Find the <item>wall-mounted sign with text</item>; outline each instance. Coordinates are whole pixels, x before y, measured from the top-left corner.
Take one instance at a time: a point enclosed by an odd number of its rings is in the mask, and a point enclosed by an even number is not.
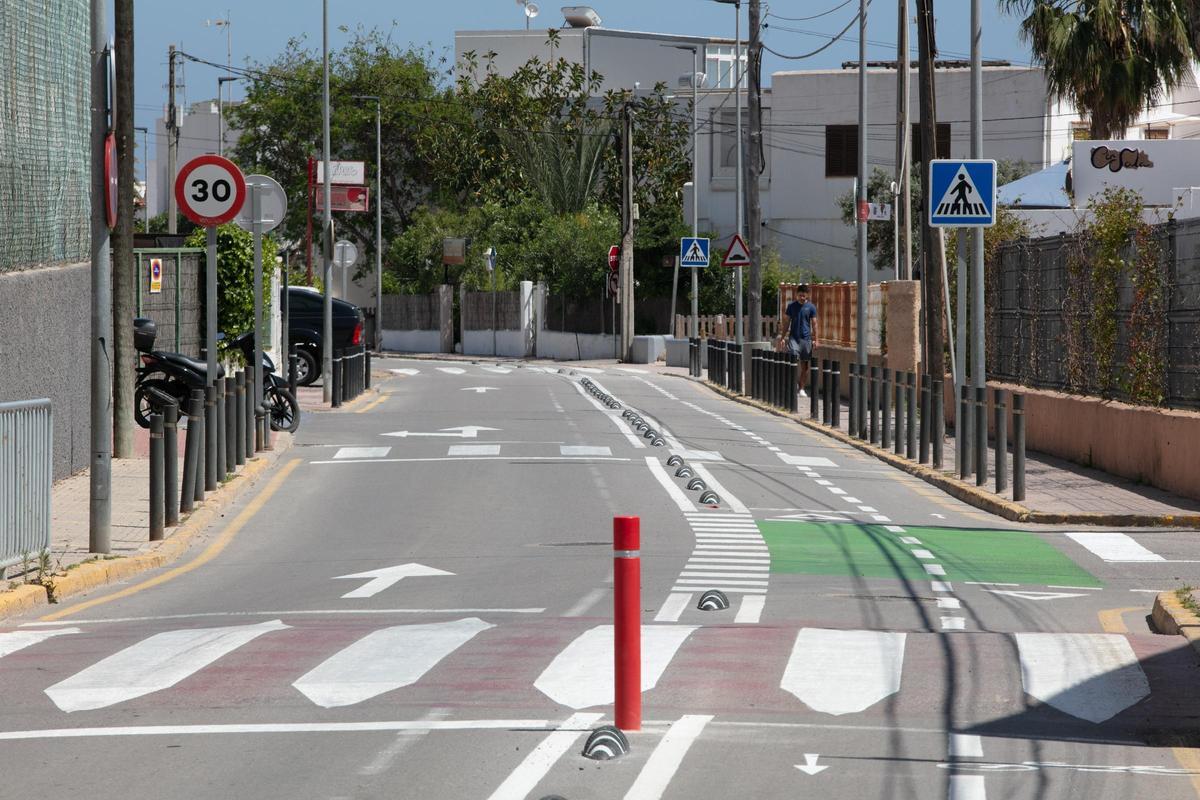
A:
[[[1174,206],[1184,189],[1200,186],[1200,140],[1163,140],[1144,140],[1076,141],[1072,147],[1072,176],[1075,208],[1085,208],[1089,200],[1111,186],[1118,186],[1137,192],[1147,206]]]

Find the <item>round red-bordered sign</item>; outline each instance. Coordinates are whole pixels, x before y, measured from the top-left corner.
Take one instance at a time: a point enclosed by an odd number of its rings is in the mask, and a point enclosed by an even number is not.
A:
[[[188,219],[200,226],[208,227],[223,224],[232,220],[242,208],[246,197],[246,188],[243,174],[234,163],[220,156],[209,154],[194,158],[182,167],[176,178],[174,190],[179,208]]]
[[[106,223],[110,230],[116,228],[118,208],[118,183],[115,135],[111,132],[105,137],[104,166]]]

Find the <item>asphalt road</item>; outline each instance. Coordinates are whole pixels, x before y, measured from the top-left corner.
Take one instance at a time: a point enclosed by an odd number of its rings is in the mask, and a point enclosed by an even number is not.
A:
[[[713,798],[726,797],[921,798],[1194,798],[1200,795],[1198,662],[1181,638],[1153,634],[1145,621],[1155,591],[1200,581],[1190,532],[1019,528],[977,511],[878,461],[775,417],[724,400],[685,380],[614,367],[573,374],[553,366],[384,359],[392,374],[380,399],[354,413],[306,415],[295,445],[260,491],[233,508],[179,565],[0,626],[0,798],[85,791],[90,798]],[[644,724],[622,758],[598,763],[580,755],[588,731],[612,718],[612,521],[616,514],[641,518]],[[596,404],[580,382],[584,376],[656,424],[667,444],[655,448],[615,412]],[[677,452],[721,501],[705,507],[664,462]],[[725,591],[729,609],[700,612],[695,603],[709,587]]]

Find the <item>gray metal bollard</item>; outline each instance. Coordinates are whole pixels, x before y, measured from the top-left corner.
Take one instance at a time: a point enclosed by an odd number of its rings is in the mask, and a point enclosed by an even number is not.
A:
[[[171,403],[164,406],[164,492],[163,504],[165,509],[165,526],[176,526],[179,522],[178,445],[177,435],[178,425],[178,407],[176,403]]]
[[[975,454],[976,486],[984,486],[987,481],[987,443],[988,439],[987,412],[987,391],[985,387],[975,387],[975,394]]]
[[[216,379],[215,394],[215,403],[214,412],[216,417],[217,443],[217,475],[218,483],[226,480],[229,472],[227,460],[227,434],[225,396],[225,378],[221,377]]]
[[[192,491],[194,500],[202,502],[205,498],[205,492],[208,454],[209,456],[205,414],[206,406],[205,392],[201,389],[196,391],[201,395],[197,404],[198,414],[190,419],[189,425],[195,424],[197,428],[197,446],[196,450],[197,460]]]
[[[342,403],[343,385],[342,387],[343,380],[342,371],[343,363],[341,351],[335,351],[332,363],[332,385],[331,389],[332,407],[339,407]]]
[[[995,450],[995,480],[996,492],[1000,493],[1006,490],[1008,482],[1007,469],[1007,422],[1006,407],[1003,390],[995,388],[994,392]]]
[[[891,413],[890,403],[891,393],[892,371],[885,367],[881,369],[881,377],[879,400],[881,424],[880,446],[885,450],[889,448],[891,440]]]
[[[930,379],[927,373],[920,376],[920,415],[919,426],[920,442],[919,463],[924,464],[930,460],[930,447],[931,441],[930,418],[931,399],[930,392]]]
[[[787,356],[787,379],[786,384],[788,388],[787,395],[789,401],[788,408],[791,413],[798,413],[799,409],[799,388],[797,385],[797,380],[799,360],[799,356],[790,352]]]
[[[956,455],[960,480],[966,480],[973,473],[973,462],[971,441],[974,434],[971,422],[971,387],[964,385],[960,387],[959,398],[959,408],[956,423]]]
[[[906,439],[905,429],[904,374],[897,369],[894,376],[894,405],[895,409],[894,452],[897,456],[903,456]]]
[[[299,356],[292,352],[288,357],[288,378],[287,378],[289,390],[293,396],[296,396],[298,384],[298,368]]]
[[[1025,500],[1025,396],[1013,393],[1012,397],[1013,429],[1013,500],[1019,502]]]
[[[832,389],[831,393],[832,413],[831,426],[836,429],[840,427],[841,414],[840,409],[840,361],[834,360],[832,366],[831,385]]]
[[[934,469],[942,469],[944,462],[944,386],[943,379],[938,378],[931,381],[931,429],[932,451],[932,465]]]
[[[163,414],[153,413],[150,417],[150,431],[149,438],[150,452],[149,499],[149,541],[161,541],[164,534],[164,454],[163,447],[164,425]]]
[[[215,491],[219,483],[218,468],[219,433],[216,418],[216,393],[215,386],[210,385],[205,388],[205,431],[206,437],[205,477],[204,486],[206,491]]]
[[[189,409],[185,449],[184,468],[179,507],[180,513],[189,513],[193,510],[196,491],[196,482],[198,462],[203,443],[199,428],[203,405],[203,392],[198,390],[192,390],[189,402]]]
[[[917,411],[916,374],[909,371],[906,375],[906,398],[907,428],[906,455],[909,460],[917,460],[918,451],[917,438],[918,438]]]
[[[234,473],[239,463],[237,459],[237,399],[236,376],[230,373],[225,380],[225,409],[224,418],[225,463],[227,473]]]
[[[246,375],[244,371],[240,371],[236,374],[235,383],[235,411],[234,416],[233,437],[235,453],[235,461],[238,466],[246,464],[245,434]]]
[[[868,391],[867,395],[869,410],[869,440],[872,445],[878,443],[879,429],[878,407],[879,403],[879,368],[875,366],[868,366]]]
[[[371,352],[364,347],[364,389],[371,389]]]
[[[848,432],[851,437],[857,437],[858,433],[857,410],[858,412],[857,393],[859,389],[858,380],[859,365],[855,362],[851,361],[849,365],[848,388],[848,409],[849,415]],[[840,398],[835,398],[835,404],[840,405]]]
[[[822,423],[829,426],[832,422],[832,408],[831,404],[832,384],[832,367],[830,359],[822,359]]]
[[[810,358],[808,367],[809,371],[809,407],[810,419],[816,420],[819,416],[819,383],[818,379],[819,373],[817,358]]]
[[[244,443],[245,457],[248,461],[254,457],[255,451],[255,434],[254,430],[255,422],[255,404],[260,393],[255,384],[253,371],[246,371],[245,376],[245,397],[244,412],[245,418],[241,429],[244,437]]]

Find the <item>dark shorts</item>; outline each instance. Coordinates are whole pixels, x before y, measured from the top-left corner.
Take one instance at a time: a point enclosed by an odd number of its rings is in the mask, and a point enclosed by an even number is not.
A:
[[[806,361],[812,358],[813,347],[811,339],[803,339],[798,341],[789,337],[788,342],[788,348],[789,352],[798,356],[800,360]]]

